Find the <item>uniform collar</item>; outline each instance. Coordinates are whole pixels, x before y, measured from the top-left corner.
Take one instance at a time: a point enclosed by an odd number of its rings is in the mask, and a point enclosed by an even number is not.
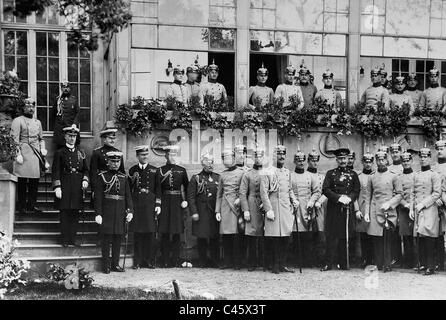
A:
[[[72,153],[74,151],[75,145],[72,145],[66,144],[66,146]]]
[[[290,81],[285,81],[285,84],[287,85],[291,85],[294,84]]]
[[[393,165],[401,165],[402,161],[401,157],[399,160],[393,162]]]
[[[306,171],[302,168],[297,168],[296,166],[295,171],[295,172],[299,174],[302,174]]]
[[[309,172],[313,173],[317,173],[317,169],[316,168],[312,168],[308,167],[307,170]]]
[[[143,164],[139,163],[138,165],[140,169],[145,170],[148,164],[149,163]]]
[[[407,87],[407,90],[410,91],[416,91],[417,89],[417,87]]]
[[[208,79],[208,82],[211,83],[217,83],[217,80],[212,79]]]
[[[187,79],[186,83],[192,85],[196,83],[196,82],[188,80]]]
[[[429,165],[425,166],[423,166],[421,167],[421,171],[423,171],[423,172],[431,169],[431,166]]]
[[[441,164],[446,163],[446,158],[438,158],[438,163]]]
[[[381,83],[373,83],[372,86],[375,87],[381,87]]]
[[[430,86],[431,88],[435,88],[439,87],[439,86],[438,82],[437,84],[431,84]]]
[[[403,174],[409,174],[413,172],[413,169],[411,168],[404,168],[403,170]]]
[[[334,87],[331,85],[327,86],[329,85],[324,85],[324,89],[331,89]]]
[[[367,174],[368,175],[372,173],[372,169],[363,169],[362,173]]]
[[[182,82],[179,80],[174,80],[174,83],[180,85],[182,85]]]
[[[266,83],[262,83],[258,82],[257,85],[257,86],[261,87],[265,87],[266,85]]]
[[[382,169],[378,168],[377,170],[378,172],[383,173],[389,170],[388,169],[387,167],[386,167]]]
[[[258,170],[262,169],[262,165],[258,165],[254,164],[253,167],[253,169]]]

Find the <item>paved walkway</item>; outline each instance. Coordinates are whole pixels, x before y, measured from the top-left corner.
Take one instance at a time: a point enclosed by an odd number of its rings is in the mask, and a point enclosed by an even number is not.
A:
[[[188,269],[173,268],[171,269],[142,269],[138,270],[126,269],[125,273],[112,273],[108,275],[100,273],[94,273],[95,285],[120,288],[129,287],[138,287],[148,290],[173,291],[172,280],[177,279],[182,295],[210,293],[216,297],[222,297],[228,299],[298,299],[440,299],[446,299],[446,272],[430,276],[424,276],[409,270],[398,270],[388,273],[384,273],[375,271],[371,273],[360,269],[353,269],[349,271],[335,271],[321,272],[316,269],[304,269],[301,275],[297,269],[295,274],[283,273],[276,275],[269,272],[255,271],[256,272],[210,269],[186,268]]]

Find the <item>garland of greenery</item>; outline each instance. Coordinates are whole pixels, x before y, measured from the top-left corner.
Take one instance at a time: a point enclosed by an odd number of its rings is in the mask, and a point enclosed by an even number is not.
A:
[[[422,125],[421,128],[426,138],[431,141],[434,141],[441,138],[442,123],[446,120],[446,116],[441,109],[437,102],[437,104],[433,110],[426,106],[422,107],[417,107],[415,110],[413,115],[422,121]]]
[[[248,108],[237,108],[233,121],[228,121],[226,116],[214,111],[215,109],[225,110],[221,103],[213,101],[211,97],[204,97],[205,104],[201,106],[199,97],[192,97],[187,106],[170,97],[162,101],[135,97],[132,106],[125,104],[119,106],[116,111],[115,118],[118,126],[123,130],[136,136],[142,136],[163,124],[173,128],[181,128],[191,133],[193,120],[200,120],[201,127],[214,128],[221,132],[225,129],[233,129],[238,128],[244,130],[277,129],[280,136],[301,136],[303,132],[308,132],[311,128],[320,127],[326,127],[336,129],[338,134],[350,135],[355,132],[362,134],[367,139],[375,139],[379,137],[393,137],[407,133],[407,124],[410,118],[409,113],[409,104],[399,107],[391,105],[386,108],[381,102],[375,107],[367,106],[363,103],[358,103],[350,110],[343,105],[336,108],[325,101],[316,101],[314,105],[298,109],[299,101],[296,96],[290,99],[291,105],[284,107],[282,98],[276,99],[271,103],[261,106],[258,100],[253,102],[257,107],[255,113]],[[423,109],[416,114],[424,119],[423,129],[427,135],[438,137],[441,121],[444,117],[440,112],[434,113]],[[166,112],[172,110],[172,116],[166,120]],[[211,106],[205,101],[212,101]],[[424,117],[433,116],[431,120]]]

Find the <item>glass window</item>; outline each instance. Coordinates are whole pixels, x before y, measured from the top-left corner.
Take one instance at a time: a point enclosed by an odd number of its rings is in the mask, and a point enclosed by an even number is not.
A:
[[[209,37],[210,49],[219,49],[234,50],[235,46],[235,40],[236,30],[232,29],[209,28]]]
[[[184,49],[208,50],[208,28],[188,27],[166,26],[160,26],[158,30],[159,48]]]
[[[176,24],[193,25],[207,25],[209,22],[209,1],[197,0],[158,0],[158,18],[160,23],[165,24],[170,24],[174,20]]]
[[[427,57],[427,39],[409,38],[384,37],[384,56],[413,57]]]
[[[446,49],[446,41],[444,40],[435,40],[431,39],[430,38],[429,43],[428,57],[434,59],[444,59],[446,56],[445,57]]]
[[[11,22],[22,23],[26,23],[27,21],[26,17],[22,18],[13,15],[13,9],[15,4],[15,0],[3,0],[3,11],[2,9],[3,15],[3,22]]]
[[[392,0],[387,2],[386,13],[386,33],[400,35],[429,36],[429,1],[421,0]]]
[[[324,10],[323,0],[281,0],[276,9],[276,27],[278,28],[307,30],[316,31],[323,31],[323,8]]]
[[[345,56],[346,54],[346,36],[344,35],[334,35],[336,34],[330,35],[328,34],[323,36],[323,50],[322,54],[324,55]]]
[[[235,0],[211,0],[209,8],[209,21],[210,25],[223,26],[235,26],[236,22],[236,4]]]
[[[383,52],[383,39],[382,37],[370,36],[361,36],[361,55],[368,56],[382,56]]]
[[[28,92],[28,44],[27,39],[28,33],[25,31],[21,31],[3,30],[4,46],[4,70],[11,70],[15,69],[19,78],[21,79],[20,90],[27,94]]]
[[[274,52],[274,32],[272,31],[264,31],[250,30],[250,36],[251,50],[254,51],[270,52]]]
[[[56,6],[50,6],[52,7],[47,7],[43,13],[39,14],[36,13],[36,23],[39,24],[51,24],[55,25],[59,24],[59,18],[58,11]]]
[[[76,44],[68,44],[68,80],[70,84],[72,94],[76,96],[80,109],[79,119],[80,121],[80,130],[84,132],[91,132],[91,60],[89,52],[86,50],[80,50]]]

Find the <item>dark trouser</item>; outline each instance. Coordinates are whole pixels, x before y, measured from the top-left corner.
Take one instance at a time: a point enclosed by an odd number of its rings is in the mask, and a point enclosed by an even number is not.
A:
[[[121,234],[103,234],[101,242],[102,248],[102,258],[104,267],[110,267],[110,244],[112,247],[111,267],[115,267],[119,265],[120,251],[122,236]]]
[[[180,234],[161,234],[161,258],[164,265],[176,266],[179,264],[180,248],[181,243],[180,240]]]
[[[219,260],[219,239],[218,237],[216,238],[197,238],[197,243],[199,259],[199,263],[204,266],[207,266],[210,261],[212,266],[218,264]],[[208,250],[210,254],[210,260],[209,262]]]
[[[444,264],[445,252],[444,235],[440,235],[437,239],[436,237],[435,246],[435,260],[437,266],[438,264],[440,272],[441,271],[444,271]]]
[[[224,265],[228,266],[237,267],[241,267],[241,243],[239,234],[222,234],[223,244],[223,257]]]
[[[286,253],[288,249],[289,237],[269,237],[265,240],[271,242],[270,248],[272,248],[271,257],[272,262],[273,270],[279,270],[284,267],[285,267],[286,259]]]
[[[420,236],[419,239],[419,254],[420,262],[421,266],[425,266],[426,268],[433,269],[435,268],[434,250],[435,246],[436,238],[432,237]]]
[[[413,236],[403,236],[404,255],[403,260],[403,264],[405,268],[411,268],[416,264],[415,260],[414,241]]]
[[[146,265],[150,264],[154,265],[155,249],[155,235],[153,232],[149,233],[138,233],[134,232],[134,265],[140,265],[142,264]]]
[[[20,178],[19,176],[18,181],[17,191],[18,197],[18,203],[17,210],[27,209],[31,209],[36,206],[39,178]]]
[[[262,238],[264,237],[252,236],[246,236],[247,245],[248,263],[248,267],[256,267],[260,265],[262,263],[260,263],[262,255]]]
[[[361,258],[363,262],[367,265],[369,265],[373,263],[373,251],[374,253],[373,246],[373,242],[372,237],[365,232],[361,232],[360,234],[359,232],[361,251]]]
[[[401,238],[399,234],[399,227],[396,227],[396,229],[391,229],[390,233],[391,241],[391,255],[393,260],[397,261],[401,261],[402,254],[401,245]]]
[[[343,239],[332,236],[327,236],[326,243],[326,247],[325,258],[326,262],[330,267],[338,263],[343,267],[346,267],[347,263],[346,248],[346,239]],[[351,251],[350,249],[353,245],[353,241],[349,240],[349,251]]]
[[[373,236],[374,251],[374,255],[375,263],[378,267],[390,267],[392,257],[391,253],[392,247],[392,239],[389,230],[383,229],[383,236]]]
[[[76,239],[76,235],[78,227],[79,221],[79,209],[61,209],[60,212],[61,239],[63,243],[74,243]]]

